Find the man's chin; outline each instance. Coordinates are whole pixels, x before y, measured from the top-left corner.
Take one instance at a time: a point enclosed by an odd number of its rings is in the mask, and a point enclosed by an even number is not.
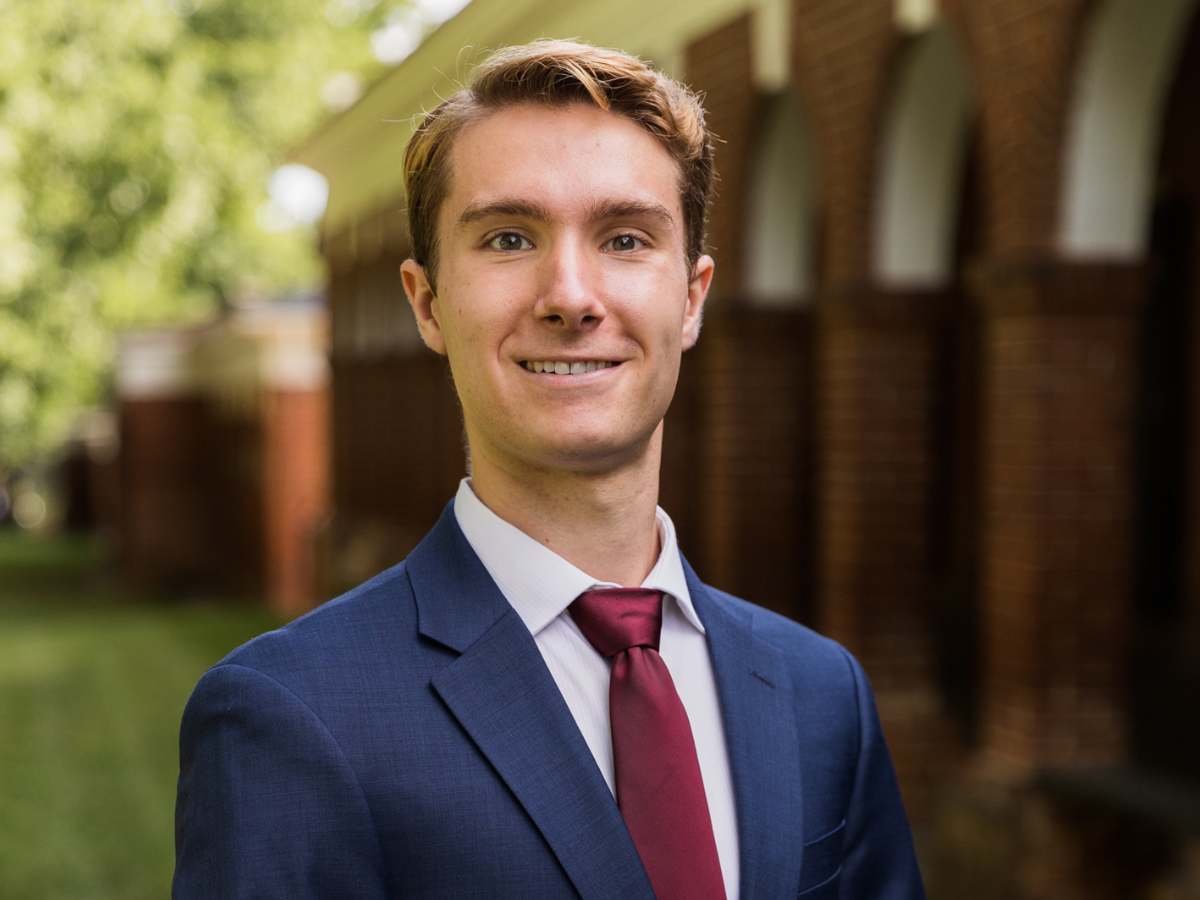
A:
[[[538,466],[545,469],[585,475],[603,475],[617,472],[644,462],[651,451],[651,441],[645,438],[634,441],[616,439],[611,436],[581,435],[542,444],[536,454]]]

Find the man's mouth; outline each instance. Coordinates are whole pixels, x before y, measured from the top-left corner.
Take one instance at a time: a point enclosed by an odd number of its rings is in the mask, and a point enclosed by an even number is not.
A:
[[[521,364],[530,372],[562,375],[580,375],[619,365],[619,362],[603,360],[573,361],[537,360],[539,361],[525,361]]]

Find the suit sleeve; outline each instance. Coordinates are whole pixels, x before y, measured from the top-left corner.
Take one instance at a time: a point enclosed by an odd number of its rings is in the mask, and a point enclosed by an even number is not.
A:
[[[890,756],[881,728],[872,690],[860,665],[846,653],[853,674],[858,702],[860,744],[854,782],[846,817],[843,864],[839,892],[841,897],[856,900],[924,900],[925,894],[915,856],[911,835]]]
[[[387,897],[379,841],[363,791],[341,749],[319,718],[283,684],[256,670],[236,665],[221,665],[204,674],[185,709],[180,739],[180,772],[176,810],[176,868],[172,894],[175,900],[230,900],[280,898],[295,900],[370,899]]]

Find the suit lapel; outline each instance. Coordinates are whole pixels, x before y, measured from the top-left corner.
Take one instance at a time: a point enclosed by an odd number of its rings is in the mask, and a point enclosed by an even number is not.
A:
[[[654,897],[625,824],[597,766],[530,633],[495,584],[457,526],[451,502],[436,527],[409,558],[406,566],[416,597],[420,633],[462,654],[432,678],[433,688],[529,814],[584,900]]]
[[[737,810],[739,844],[741,900],[794,897],[799,884],[803,841],[800,747],[791,682],[781,652],[754,635],[751,615],[703,585],[685,561],[684,566],[693,603],[706,630],[720,698]]]

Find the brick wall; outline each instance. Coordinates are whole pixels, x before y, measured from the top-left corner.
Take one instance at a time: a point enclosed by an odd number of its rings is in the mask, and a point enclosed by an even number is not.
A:
[[[329,396],[326,387],[315,390],[269,390],[264,397],[263,421],[265,466],[263,492],[263,568],[264,592],[271,607],[284,615],[294,616],[307,611],[316,603],[327,599],[316,582],[315,537],[329,508]]]
[[[423,350],[414,355],[359,362],[344,360],[334,364],[332,390],[335,532],[330,537],[334,558],[329,591],[343,590],[403,559],[435,522],[465,473],[461,415],[445,361],[430,351]]]
[[[709,127],[719,139],[714,153],[717,172],[716,196],[710,211],[708,234],[709,251],[717,263],[710,295],[710,309],[722,305],[725,297],[735,294],[741,281],[741,232],[746,213],[745,198],[749,161],[763,104],[753,82],[751,54],[751,26],[749,16],[743,16],[688,46],[685,56],[686,80],[692,88],[703,94]]]
[[[466,470],[461,416],[446,362],[423,346],[400,281],[399,267],[409,253],[400,201],[388,204],[339,234],[326,236],[322,249],[330,265],[332,345],[331,408],[332,516],[318,537],[319,580],[326,595],[339,594],[405,557],[435,522]]]
[[[214,576],[223,586],[244,596],[265,599],[264,544],[264,484],[267,462],[265,455],[263,423],[258,409],[239,410],[236,415],[206,404],[204,412],[205,425],[213,451],[207,461],[207,482],[211,493],[204,502],[211,510],[212,520],[210,542],[219,565],[214,567]]]
[[[825,288],[855,288],[868,279],[869,242],[873,189],[884,111],[889,97],[899,40],[892,26],[892,3],[887,0],[797,0],[793,14],[795,79],[810,116],[818,152],[823,219],[819,268]]]
[[[688,83],[704,94],[709,124],[720,138],[715,155],[719,179],[709,225],[709,245],[717,267],[701,341],[686,363],[690,376],[682,379],[686,416],[668,415],[664,455],[668,462],[689,467],[688,484],[674,488],[675,476],[664,465],[662,500],[688,505],[689,521],[680,536],[689,535],[699,573],[713,584],[797,619],[807,615],[811,576],[811,455],[809,445],[811,406],[811,313],[797,303],[788,309],[755,309],[740,296],[743,230],[750,163],[767,105],[754,84],[750,17],[744,15],[693,44],[686,54]],[[696,448],[686,459],[672,453],[672,441]]]
[[[812,347],[811,312],[803,310],[736,309],[711,317],[706,331],[701,392],[705,417],[696,438],[702,443],[699,464],[704,475],[700,493],[703,556],[697,563],[702,574],[716,585],[795,619],[808,619],[811,575],[811,383]]]
[[[948,404],[951,385],[938,380],[945,373],[950,350],[946,319],[950,293],[883,290],[870,283],[872,221],[882,134],[907,40],[894,29],[892,3],[806,2],[795,6],[795,73],[819,147],[822,208],[819,308],[815,375],[815,608],[820,628],[856,652],[873,681],[910,815],[919,825],[929,818],[937,784],[958,765],[964,748],[961,725],[952,718],[939,679],[937,576],[939,490],[947,473],[934,468],[942,462],[939,412]]]
[[[934,568],[936,495],[939,477],[936,411],[947,402],[946,385],[936,379],[945,369],[944,319],[949,298],[944,293],[863,292],[827,304],[822,316],[818,360],[820,383],[815,424],[817,464],[817,598],[820,629],[848,647],[859,658],[872,680],[910,814],[919,824],[928,817],[936,785],[960,760],[963,736],[951,717],[939,684]]]
[[[212,561],[207,499],[210,482],[208,465],[209,435],[203,404],[198,397],[181,396],[173,397],[129,399],[122,402],[119,410],[121,442],[120,479],[122,490],[120,548],[125,576],[136,585],[150,587],[187,587],[212,575]]]
[[[986,275],[978,289],[987,307],[984,333],[986,466],[983,598],[984,748],[992,756],[1020,766],[1112,763],[1123,759],[1128,733],[1124,697],[1130,614],[1133,386],[1135,382],[1138,311],[1145,298],[1144,272],[1118,266],[1057,266]]]
[[[701,435],[705,412],[702,380],[705,370],[705,356],[710,345],[707,325],[701,340],[683,356],[675,394],[664,421],[662,460],[660,477],[659,504],[670,516],[676,528],[677,539],[682,553],[705,579],[708,570],[704,540],[705,509],[697,485],[701,482],[704,445]]]
[[[717,270],[712,307],[728,313],[710,320],[700,347],[696,431],[703,554],[695,563],[717,585],[798,618],[814,621],[859,653],[881,693],[881,709],[895,749],[906,794],[919,813],[927,808],[934,777],[956,754],[956,732],[943,713],[936,687],[931,562],[934,373],[942,349],[930,298],[877,297],[867,288],[871,207],[878,141],[901,41],[893,29],[889,2],[818,2],[796,3],[793,18],[795,84],[817,141],[820,185],[818,292],[820,308],[835,304],[843,314],[812,319],[812,312],[770,313],[754,309],[738,295],[747,169],[765,106],[753,83],[749,18],[738,19],[688,50],[688,81],[705,93],[711,124],[724,140],[718,151],[719,190],[709,228]],[[893,303],[906,311],[878,316]],[[875,311],[860,316],[863,303]]]
[[[821,557],[819,589],[822,627],[858,655],[880,688],[931,680],[929,569],[932,495],[934,377],[940,351],[937,328],[943,298],[938,296],[880,296],[872,298],[858,297],[844,307],[828,309],[824,318],[819,359],[823,383],[817,418],[821,504],[818,523]]]
[[[986,216],[981,228],[986,252],[996,258],[1011,259],[1051,252],[1056,222],[1063,140],[1084,24],[1094,0],[950,0],[945,10],[966,51],[977,93],[982,189]]]

